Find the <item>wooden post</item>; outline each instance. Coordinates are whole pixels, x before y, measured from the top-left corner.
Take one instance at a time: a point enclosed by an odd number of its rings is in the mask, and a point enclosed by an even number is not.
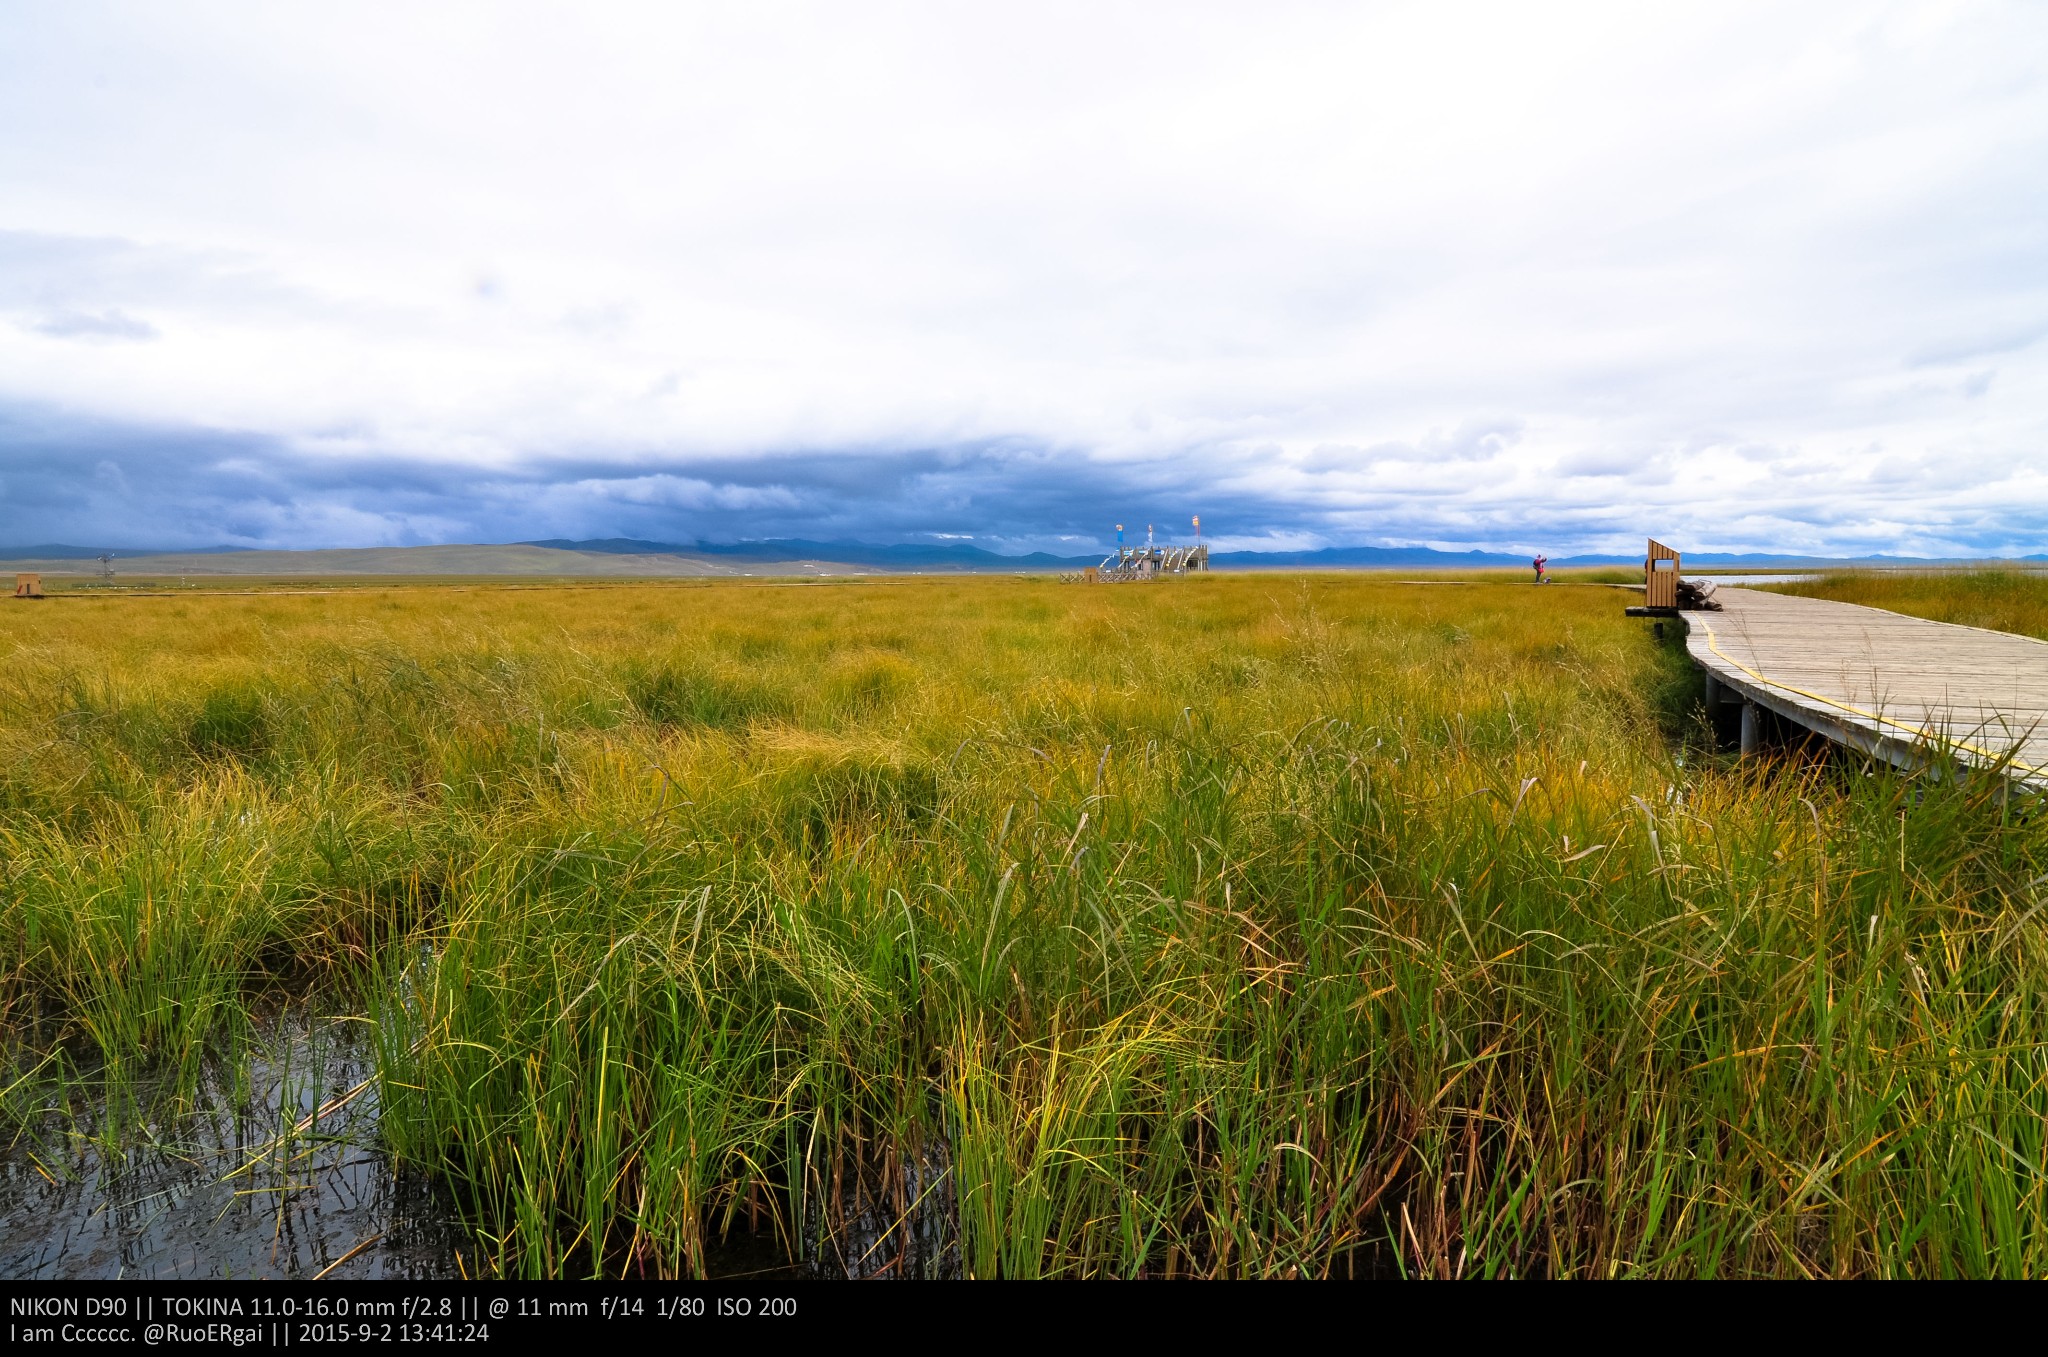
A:
[[[1677,584],[1680,577],[1680,552],[1649,538],[1645,564],[1646,586],[1645,606],[1672,608],[1677,606]]]
[[[1721,684],[1715,675],[1711,672],[1706,672],[1704,682],[1704,703],[1710,712],[1719,705],[1721,698]]]
[[[1740,753],[1743,758],[1753,757],[1757,752],[1759,744],[1759,709],[1753,702],[1744,702],[1742,707],[1740,731]]]

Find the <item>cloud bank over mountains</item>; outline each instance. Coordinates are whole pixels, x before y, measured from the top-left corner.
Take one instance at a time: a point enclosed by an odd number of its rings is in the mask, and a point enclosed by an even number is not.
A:
[[[972,540],[998,550],[1074,552],[1147,519],[1180,536],[1194,512],[1226,548],[1405,543],[1562,551],[1631,548],[1646,530],[1697,549],[1931,555],[2038,552],[2048,540],[2048,12],[2028,5],[1375,6],[623,7],[79,5],[0,14],[0,540],[318,547],[546,538]]]

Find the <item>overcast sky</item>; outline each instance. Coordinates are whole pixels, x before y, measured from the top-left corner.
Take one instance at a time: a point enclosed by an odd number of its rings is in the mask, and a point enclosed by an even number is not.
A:
[[[1646,532],[1694,549],[1958,554],[2048,552],[2048,7],[2038,4],[1194,5],[876,5],[31,4],[0,0],[0,544],[376,546],[560,537],[973,539],[998,550],[1094,546],[1121,520],[1184,537],[1190,515],[1229,547],[1373,544],[1635,550]]]

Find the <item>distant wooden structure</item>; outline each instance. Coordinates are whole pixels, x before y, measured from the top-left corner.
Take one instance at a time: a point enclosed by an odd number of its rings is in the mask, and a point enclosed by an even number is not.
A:
[[[1165,576],[1181,576],[1209,571],[1207,545],[1179,546],[1148,543],[1144,546],[1121,547],[1098,565],[1059,575],[1060,582],[1109,583],[1150,581]]]
[[[14,598],[40,598],[45,597],[40,574],[29,572],[17,572],[14,593]]]
[[[1666,608],[1675,610],[1678,606],[1678,585],[1681,575],[1681,560],[1679,551],[1649,538],[1645,562],[1646,606],[1652,608]]]

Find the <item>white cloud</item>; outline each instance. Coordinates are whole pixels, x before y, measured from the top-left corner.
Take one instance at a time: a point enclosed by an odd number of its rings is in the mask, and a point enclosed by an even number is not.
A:
[[[706,465],[948,447],[1025,476],[1021,448],[1049,449],[1042,475],[1069,478],[1076,458],[1112,477],[1161,461],[1149,484],[1257,537],[1621,546],[1649,526],[1707,548],[1926,539],[1964,550],[2048,528],[2048,259],[2040,227],[2048,164],[2048,12],[2027,5],[1686,5],[526,7],[75,5],[0,13],[0,332],[0,399],[143,427],[232,430],[318,464],[403,455],[487,477],[553,466],[566,502],[667,507],[683,535],[695,514],[785,511],[808,490],[708,475]],[[447,511],[392,503],[291,519],[341,533],[448,530]],[[961,518],[960,498],[932,500],[927,529],[1055,535],[1076,524]]]
[[[26,327],[37,334],[57,338],[96,341],[144,341],[156,338],[159,332],[147,322],[117,310],[110,309],[97,313],[63,310],[46,313],[28,322]]]

